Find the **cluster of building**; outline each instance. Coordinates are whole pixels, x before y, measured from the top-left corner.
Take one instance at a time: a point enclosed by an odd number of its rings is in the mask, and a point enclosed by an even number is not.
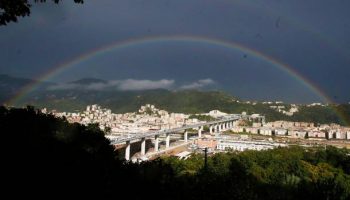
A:
[[[299,109],[297,105],[295,104],[291,104],[289,109],[288,111],[285,105],[276,105],[268,106],[271,108],[279,112],[288,116],[292,116],[295,114],[293,113],[299,112]]]
[[[53,114],[59,117],[65,117],[69,122],[74,123],[80,123],[86,125],[92,123],[98,123],[101,129],[103,130],[107,127],[109,127],[112,134],[118,135],[123,134],[141,133],[146,132],[152,130],[157,130],[168,129],[194,124],[199,122],[198,119],[189,119],[189,115],[184,114],[180,113],[168,113],[167,111],[158,109],[153,105],[148,104],[141,107],[138,112],[134,112],[119,114],[112,113],[111,109],[105,109],[98,105],[91,105],[87,106],[86,110],[82,112],[77,113],[71,112],[57,112]]]
[[[350,128],[341,126],[336,124],[325,124],[317,126],[314,123],[285,121],[265,122],[265,117],[258,114],[248,115],[243,111],[241,120],[233,122],[230,126],[217,124],[209,127],[209,132],[202,137],[200,136],[194,140],[192,145],[196,145],[199,149],[208,148],[211,152],[233,150],[237,151],[254,150],[265,150],[288,145],[284,143],[273,142],[272,138],[265,139],[252,139],[249,135],[235,134],[226,135],[221,133],[228,130],[235,133],[246,133],[269,136],[277,136],[281,137],[320,140],[331,139],[346,140],[350,140]],[[112,137],[119,137],[124,135],[139,134],[157,130],[166,130],[201,123],[198,119],[193,118],[186,114],[180,113],[171,113],[157,108],[153,105],[148,104],[141,106],[138,112],[133,112],[121,114],[114,113],[110,110],[95,104],[87,106],[85,111],[75,113],[73,112],[54,112],[53,114],[59,117],[65,117],[70,123],[80,123],[86,125],[92,123],[98,123],[101,129],[106,130],[107,127]],[[207,115],[217,119],[223,119],[229,114],[215,110],[199,115]],[[278,102],[279,105],[272,104],[272,108],[282,110],[286,108]],[[293,113],[297,112],[298,108],[292,106],[289,112]],[[185,158],[187,155],[178,154]]]
[[[270,137],[270,139],[258,140],[253,140],[247,135],[226,135],[210,136],[206,135],[202,138],[194,141],[198,148],[202,149],[204,148],[208,148],[209,152],[226,151],[231,150],[236,151],[257,150],[257,151],[264,150],[272,149],[278,147],[283,147],[287,146],[287,144],[279,143],[274,142]]]
[[[257,134],[270,136],[274,135],[284,137],[298,138],[305,139],[303,138],[316,139],[335,139],[350,140],[350,127],[343,127],[337,124],[324,124],[319,126],[315,126],[314,123],[302,122],[278,121],[270,122],[265,124],[257,123],[253,123],[252,127],[242,126],[237,126],[230,130],[236,133],[245,132],[253,134]]]

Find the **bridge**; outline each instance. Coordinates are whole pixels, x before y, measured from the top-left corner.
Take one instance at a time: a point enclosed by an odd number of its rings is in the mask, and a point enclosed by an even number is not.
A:
[[[141,156],[144,156],[146,153],[146,139],[154,138],[155,142],[154,147],[154,151],[157,152],[159,151],[159,135],[165,135],[165,149],[169,149],[170,145],[170,134],[183,132],[185,144],[188,142],[188,129],[198,129],[198,138],[202,138],[202,132],[205,126],[209,126],[209,131],[211,134],[214,133],[224,131],[233,127],[236,124],[233,122],[243,119],[249,119],[250,116],[248,115],[233,114],[233,115],[226,116],[218,120],[214,121],[206,122],[195,124],[187,125],[180,127],[164,130],[160,130],[143,133],[136,133],[126,136],[115,137],[111,136],[107,136],[113,145],[120,144],[126,144],[125,155],[125,160],[130,160],[130,147],[133,142],[141,141]]]

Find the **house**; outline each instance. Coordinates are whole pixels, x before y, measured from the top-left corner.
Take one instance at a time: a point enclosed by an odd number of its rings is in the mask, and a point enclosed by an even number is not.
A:
[[[271,136],[272,134],[272,129],[266,127],[264,128],[260,128],[259,130],[259,134],[264,135],[266,135]]]
[[[288,135],[292,137],[293,138],[305,138],[306,134],[307,136],[307,131],[303,130],[290,130],[288,133]]]
[[[314,130],[316,131],[312,131],[308,132],[308,137],[311,138],[326,138],[326,133],[325,132]]]
[[[246,131],[247,133],[258,134],[259,129],[254,127],[249,127],[245,129],[247,130]]]
[[[241,127],[235,126],[237,127],[234,127],[230,130],[235,133],[239,133],[244,132],[244,128],[242,127]]]
[[[275,129],[275,135],[278,136],[283,136],[287,135],[287,130],[285,129]]]

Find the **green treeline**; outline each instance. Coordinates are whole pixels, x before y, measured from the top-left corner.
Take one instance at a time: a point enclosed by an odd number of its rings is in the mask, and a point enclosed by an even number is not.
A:
[[[213,155],[209,157],[207,166],[204,165],[204,159],[202,155],[194,155],[186,160],[179,160],[173,157],[166,157],[147,162],[136,164],[118,159],[118,154],[110,144],[96,124],[85,126],[77,124],[70,124],[64,119],[41,113],[30,107],[22,109],[0,107],[0,128],[2,136],[2,143],[3,155],[2,160],[3,172],[3,195],[9,195],[14,198],[23,194],[27,197],[62,198],[75,197],[79,198],[92,197],[100,199],[118,199],[126,197],[130,199],[274,199],[341,199],[345,200],[350,198],[350,151],[327,146],[327,149],[304,149],[300,147],[281,148],[260,152],[254,151],[223,153]]]
[[[187,160],[179,160],[175,158],[167,158],[163,160],[166,163],[175,171],[176,181],[179,181],[177,185],[183,186],[182,190],[196,191],[195,195],[197,199],[262,199],[350,199],[350,162],[349,151],[336,149],[331,147],[326,150],[316,149],[306,151],[299,147],[291,147],[259,152],[255,151],[248,151],[240,153],[235,153],[217,154],[209,158],[207,168],[203,167],[204,161],[202,155],[197,155]],[[186,194],[180,194],[179,198],[186,198]]]

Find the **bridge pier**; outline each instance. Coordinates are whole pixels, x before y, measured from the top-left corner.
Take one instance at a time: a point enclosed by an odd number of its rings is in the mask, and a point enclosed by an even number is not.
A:
[[[209,128],[210,135],[211,134],[213,133],[213,125],[210,125]]]
[[[130,159],[130,141],[128,141],[126,142],[125,155],[125,160],[129,161]]]
[[[242,115],[234,115],[233,117],[215,121],[204,123],[199,123],[194,125],[190,125],[182,127],[171,128],[169,127],[170,130],[165,130],[167,131],[162,130],[150,133],[140,134],[130,137],[114,137],[116,136],[107,137],[111,142],[113,144],[126,144],[125,149],[125,160],[129,161],[131,158],[131,141],[141,140],[141,150],[140,154],[143,156],[146,155],[146,139],[155,136],[154,149],[155,152],[159,151],[160,146],[159,141],[159,135],[165,135],[165,149],[168,150],[170,146],[170,134],[173,132],[177,132],[184,131],[184,141],[188,143],[188,129],[193,128],[198,128],[198,138],[202,138],[202,131],[204,130],[204,126],[209,126],[209,131],[211,134],[215,133],[215,135],[219,135],[218,132],[234,127],[238,124],[237,120],[242,119]],[[262,117],[262,122],[266,119]]]
[[[170,133],[166,133],[166,149],[169,148],[170,144]]]
[[[143,137],[141,140],[141,156],[145,155],[146,141],[145,137],[144,139]]]
[[[155,135],[155,142],[154,151],[157,152],[159,151],[159,135]]]
[[[198,127],[198,138],[201,138],[203,136],[201,135],[203,128],[203,126],[199,126],[201,127]]]

